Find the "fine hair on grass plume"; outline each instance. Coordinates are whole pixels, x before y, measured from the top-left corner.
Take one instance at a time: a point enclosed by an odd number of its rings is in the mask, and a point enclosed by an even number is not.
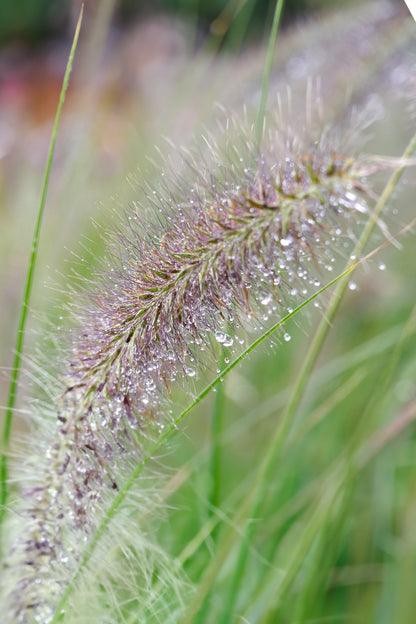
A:
[[[218,342],[230,352],[252,325],[263,330],[267,320],[282,317],[318,289],[322,277],[333,268],[338,248],[348,249],[364,216],[369,213],[369,176],[383,166],[380,160],[355,156],[350,143],[357,133],[299,126],[292,130],[286,116],[267,127],[259,152],[254,139],[236,137],[236,128],[228,128],[223,148],[215,147],[211,138],[208,153],[186,153],[180,174],[165,174],[161,188],[147,192],[125,215],[125,224],[113,238],[104,261],[69,308],[75,325],[68,335],[68,346],[58,357],[60,389],[53,397],[57,423],[44,443],[43,462],[36,456],[36,483],[24,495],[25,528],[12,547],[8,567],[17,584],[9,595],[7,611],[10,622],[57,621],[55,610],[69,581],[83,558],[83,550],[96,531],[112,497],[117,496],[133,464],[140,462],[144,445],[159,434],[169,418],[170,389],[175,383],[200,374],[216,359]]]

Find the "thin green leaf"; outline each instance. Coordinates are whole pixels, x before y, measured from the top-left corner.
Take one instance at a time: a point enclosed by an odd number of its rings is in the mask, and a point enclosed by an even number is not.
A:
[[[8,399],[2,438],[3,446],[3,451],[0,462],[0,527],[5,516],[8,497],[8,458],[7,451],[9,447],[10,441],[14,408],[17,394],[19,374],[25,334],[26,323],[35,270],[39,244],[40,233],[50,175],[51,166],[55,147],[58,127],[65,97],[68,86],[82,21],[83,9],[82,5],[79,16],[66,68],[55,118],[42,186],[40,202],[32,241],[32,245],[20,315],[16,339],[15,352],[9,389]]]

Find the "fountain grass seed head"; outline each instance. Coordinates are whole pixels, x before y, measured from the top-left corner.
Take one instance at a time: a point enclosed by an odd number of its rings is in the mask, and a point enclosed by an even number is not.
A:
[[[266,130],[261,151],[257,151],[252,140],[239,138],[233,130],[227,130],[224,148],[216,148],[210,138],[207,157],[195,152],[183,158],[182,173],[165,176],[163,187],[150,192],[126,213],[125,224],[110,246],[106,262],[95,273],[71,311],[77,322],[65,354],[60,357],[61,389],[55,400],[56,427],[46,444],[42,465],[37,467],[37,483],[25,495],[26,526],[12,548],[8,566],[16,578],[16,586],[9,595],[7,617],[10,622],[48,622],[103,513],[107,499],[121,487],[128,467],[139,460],[142,437],[153,435],[165,418],[172,383],[199,375],[216,357],[218,343],[228,350],[234,349],[235,343],[254,322],[259,326],[266,318],[284,314],[294,299],[299,302],[316,287],[324,272],[332,270],[336,252],[350,239],[367,208],[369,175],[381,167],[380,161],[355,157],[350,140],[354,133],[341,135],[334,130],[292,129],[281,122],[277,128]],[[152,218],[144,223],[141,214],[142,203]]]

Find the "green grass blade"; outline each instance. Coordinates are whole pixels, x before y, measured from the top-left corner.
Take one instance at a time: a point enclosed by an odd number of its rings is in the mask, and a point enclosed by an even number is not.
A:
[[[82,5],[69,56],[63,81],[52,134],[42,186],[40,202],[32,241],[32,245],[22,304],[20,313],[10,385],[2,439],[3,450],[0,463],[0,527],[4,518],[8,496],[8,461],[7,452],[10,442],[13,414],[15,404],[25,332],[26,323],[38,251],[41,226],[48,186],[58,127],[72,67],[82,21],[83,9]]]
[[[350,467],[342,478],[340,491],[344,497],[351,497],[353,486],[346,490],[347,481],[353,484],[359,473],[382,449],[393,438],[414,421],[415,407],[414,402],[401,414],[381,430],[370,436],[370,442],[368,442],[368,429],[371,422],[371,414],[378,414],[386,393],[390,391],[391,380],[405,342],[414,330],[414,318],[413,311],[394,350],[392,357],[388,358],[384,371],[380,378],[379,391],[367,406],[357,427],[349,442],[350,449],[345,455],[351,459],[344,465],[350,465]],[[279,620],[279,606],[293,583],[317,535],[322,533],[323,527],[318,524],[315,528],[315,534],[311,531],[308,539],[304,540],[302,535],[303,548],[299,557],[294,558],[287,569],[282,583],[278,582],[273,573],[267,573],[266,578],[262,578],[261,587],[267,586],[274,587],[278,584],[279,588],[274,594],[260,624],[268,624]],[[322,562],[328,554],[329,548],[333,549],[334,541],[331,537],[330,542],[331,546],[326,545],[320,556],[314,556],[314,564],[318,569],[315,573],[315,579],[323,566]],[[339,471],[340,464],[336,463],[328,472],[328,476]],[[306,600],[306,593],[304,589],[300,596],[300,600]],[[325,514],[322,518],[322,525],[326,523]],[[271,567],[271,570],[279,569],[275,561],[275,567]],[[301,617],[297,617],[295,621],[301,621]],[[340,507],[336,514],[340,515]],[[329,531],[325,530],[325,534],[329,535]]]
[[[272,68],[277,36],[284,0],[277,0],[273,20],[269,41],[268,48],[262,82],[261,97],[255,125],[255,134],[258,147],[260,147],[262,137],[269,86]]]
[[[209,384],[197,395],[189,406],[179,414],[169,426],[165,428],[163,434],[158,438],[149,451],[135,468],[113,500],[87,546],[83,556],[71,582],[67,587],[56,609],[50,624],[56,624],[62,620],[61,614],[81,575],[91,558],[99,542],[111,521],[115,516],[129,492],[147,464],[151,461],[163,443],[173,434],[177,431],[178,425],[192,409],[198,405],[221,381],[232,370],[267,338],[314,300],[361,264],[365,258],[339,275],[317,291],[284,317],[277,322],[252,343]],[[192,622],[192,619],[186,619],[187,623]],[[192,618],[196,612],[192,611]]]
[[[216,389],[214,404],[211,422],[211,448],[210,467],[211,477],[209,503],[209,514],[212,515],[219,506],[220,502],[221,470],[221,449],[222,445],[221,441],[223,425],[224,405],[225,401],[223,384],[219,384]]]

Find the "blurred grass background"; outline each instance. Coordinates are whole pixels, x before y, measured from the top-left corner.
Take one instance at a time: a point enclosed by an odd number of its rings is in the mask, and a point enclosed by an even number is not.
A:
[[[379,429],[403,415],[415,399],[416,349],[416,294],[414,237],[411,233],[359,269],[328,338],[265,502],[237,603],[238,622],[376,622],[380,624],[413,624],[416,605],[413,574],[416,570],[415,435],[413,426],[393,430],[378,455],[357,467],[356,454],[369,455]],[[158,184],[148,159],[160,160],[154,145],[167,152],[163,137],[168,136],[173,146],[186,144],[219,116],[216,101],[239,115],[244,103],[254,111],[258,100],[264,56],[263,43],[274,2],[247,2],[234,19],[237,3],[182,0],[151,3],[102,1],[86,3],[87,15],[59,133],[41,240],[31,323],[26,353],[30,353],[45,324],[44,316],[57,323],[71,270],[71,250],[90,259],[101,255],[100,240],[90,220],[96,219],[104,228],[137,197],[141,184]],[[320,75],[323,102],[328,121],[340,119],[354,106],[370,108],[377,119],[364,150],[398,157],[414,130],[415,27],[402,3],[287,1],[274,69],[272,93],[291,87],[295,107],[302,111],[305,82]],[[176,436],[162,461],[172,478],[166,485],[169,507],[159,529],[160,542],[172,555],[182,557],[189,580],[197,586],[216,554],[216,545],[254,473],[299,370],[322,310],[313,307],[286,328],[292,339],[265,345],[225,380],[221,394],[222,432],[219,502],[224,515],[218,528],[185,557],[184,551],[212,520],[210,459],[212,414],[218,393],[202,404]],[[0,260],[2,397],[6,397],[15,330],[49,139],[78,2],[26,1],[22,3],[0,3]],[[384,218],[392,234],[414,217],[414,173],[409,169]],[[233,564],[232,555],[217,575],[195,622],[219,622]],[[323,516],[307,550],[296,556],[314,513],[326,507],[326,494],[339,480],[344,484],[335,504]],[[277,608],[272,599],[290,569],[294,575]],[[52,292],[44,282],[53,282],[62,292]],[[373,239],[372,248],[384,240],[379,232]],[[24,420],[16,419],[17,428],[24,427]]]
[[[172,16],[198,24],[198,28],[206,32],[211,29],[219,28],[218,18],[223,21],[225,17],[232,15],[234,11],[251,13],[252,18],[245,31],[245,36],[252,37],[265,30],[266,19],[272,15],[275,4],[267,0],[245,1],[201,0],[139,0],[118,0],[112,3],[114,7],[114,25],[125,28],[132,20],[139,20],[148,15],[161,14]],[[59,38],[68,34],[68,27],[79,9],[80,4],[79,0],[23,0],[18,4],[3,2],[0,8],[0,44],[18,40],[29,46],[41,45],[51,38]],[[287,22],[300,15],[304,16],[318,10],[333,7],[332,0],[290,0],[286,3],[285,18]],[[85,2],[86,10],[92,13],[96,12],[103,3],[96,0]],[[337,3],[341,7],[355,0],[341,0]],[[233,28],[241,27],[239,23],[234,21]]]

